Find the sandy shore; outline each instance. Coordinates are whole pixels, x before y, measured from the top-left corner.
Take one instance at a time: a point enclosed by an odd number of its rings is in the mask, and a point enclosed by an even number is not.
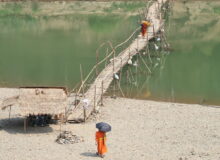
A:
[[[105,107],[101,107],[101,116],[97,121],[104,121],[110,123],[113,128],[112,132],[108,134],[108,147],[109,151],[104,159],[109,160],[198,160],[220,160],[220,108],[216,106],[205,106],[197,105],[177,104],[158,102],[117,98],[118,99],[105,98]],[[64,145],[57,144],[55,140],[60,131],[60,125],[52,125],[49,127],[29,127],[26,134],[23,133],[23,118],[16,116],[16,107],[12,111],[12,120],[8,121],[8,110],[0,111],[0,160],[37,160],[41,159],[52,160],[84,160],[101,159],[95,156],[96,148],[94,138],[96,121],[89,121],[85,124],[69,124],[62,126],[62,130],[68,130],[79,136],[83,136],[85,141],[81,143]]]

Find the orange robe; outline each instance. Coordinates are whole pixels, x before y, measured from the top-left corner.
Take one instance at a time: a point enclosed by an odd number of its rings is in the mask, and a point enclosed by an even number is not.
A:
[[[141,28],[141,33],[143,37],[146,36],[148,27],[151,25],[150,23],[146,21],[142,21]]]
[[[105,132],[97,131],[96,134],[97,150],[100,155],[102,155],[107,152],[106,141],[106,136]]]

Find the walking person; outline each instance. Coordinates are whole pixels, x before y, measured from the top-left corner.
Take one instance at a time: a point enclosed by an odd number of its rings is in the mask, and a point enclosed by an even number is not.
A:
[[[107,152],[106,139],[107,141],[106,137],[106,133],[101,131],[97,131],[96,134],[96,139],[97,151],[97,155],[98,155],[102,158],[104,158],[104,154]]]
[[[106,132],[112,131],[111,130],[111,126],[109,124],[102,122],[99,123],[98,124],[97,122],[96,127],[98,130],[96,133],[95,137],[96,139],[97,150],[96,154],[102,158],[104,158],[105,154],[106,152],[107,154],[108,149],[107,151],[106,140],[107,140],[106,136]]]
[[[141,33],[142,37],[145,37],[147,34],[148,27],[152,25],[151,24],[149,21],[142,21],[141,24]]]

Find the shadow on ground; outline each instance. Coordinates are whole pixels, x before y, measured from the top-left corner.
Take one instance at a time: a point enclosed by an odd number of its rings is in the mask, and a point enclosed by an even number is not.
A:
[[[4,130],[9,133],[11,134],[24,133],[25,133],[24,128],[24,119],[22,118],[12,118],[10,119],[0,119],[0,130]],[[29,125],[27,127],[27,131],[26,133],[38,134],[43,133],[48,133],[53,131],[53,130],[50,126],[42,127],[33,127]]]
[[[87,157],[98,157],[96,153],[92,152],[85,152],[80,154],[80,155]]]

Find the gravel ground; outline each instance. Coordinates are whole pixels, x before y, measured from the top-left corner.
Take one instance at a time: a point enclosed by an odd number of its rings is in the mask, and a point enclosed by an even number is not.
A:
[[[104,121],[112,125],[112,132],[107,134],[108,153],[104,159],[109,160],[220,160],[220,108],[217,106],[206,106],[186,104],[179,104],[128,99],[118,98],[117,99],[105,98],[105,106],[100,108],[100,114],[99,118],[93,118],[84,124],[73,124],[61,125],[52,125],[49,127],[29,127],[26,134],[23,130],[23,119],[16,114],[17,107],[12,109],[12,119],[8,121],[8,110],[0,111],[0,160],[37,160],[41,159],[54,160],[84,160],[101,159],[95,155],[96,150],[95,141],[95,122]],[[71,131],[75,135],[83,137],[84,142],[72,144],[57,144],[55,141],[61,130]]]

